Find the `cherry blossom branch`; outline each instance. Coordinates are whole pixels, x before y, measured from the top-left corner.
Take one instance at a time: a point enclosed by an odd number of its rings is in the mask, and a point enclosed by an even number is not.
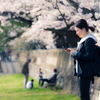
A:
[[[27,19],[18,15],[14,12],[15,13],[5,11],[5,12],[0,13],[0,16],[6,16],[11,15],[11,17],[6,19],[9,21],[10,20],[16,19],[20,21],[22,21],[26,23],[30,26],[31,26],[33,21],[32,22],[32,17],[31,19]],[[23,12],[23,14],[24,14],[24,13]],[[14,16],[14,17],[13,18],[13,16]]]
[[[65,0],[78,11],[79,5],[79,4],[72,0]],[[94,13],[96,12],[92,9],[90,10],[84,7],[85,8],[80,8],[83,9],[83,14]]]
[[[57,0],[56,1],[56,7],[58,10],[64,21],[66,25],[67,28],[67,23],[65,18],[64,17],[64,16],[60,10],[60,9],[57,3]]]

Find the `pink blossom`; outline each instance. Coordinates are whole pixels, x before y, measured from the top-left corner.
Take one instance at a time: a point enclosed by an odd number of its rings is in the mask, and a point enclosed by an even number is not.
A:
[[[82,9],[80,7],[78,10],[79,13],[82,13]]]

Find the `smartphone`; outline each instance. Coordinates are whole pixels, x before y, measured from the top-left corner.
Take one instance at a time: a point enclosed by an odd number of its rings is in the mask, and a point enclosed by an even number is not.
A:
[[[68,47],[66,47],[62,46],[62,48],[67,50]]]
[[[62,48],[70,52],[70,50],[68,48],[70,47],[66,47],[62,46]]]
[[[69,48],[67,47],[63,48],[67,50]]]
[[[67,48],[70,48],[68,47],[63,48],[68,51],[69,52],[71,51]]]

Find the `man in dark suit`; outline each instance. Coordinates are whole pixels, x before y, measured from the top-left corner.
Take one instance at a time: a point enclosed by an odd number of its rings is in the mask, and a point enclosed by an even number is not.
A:
[[[28,59],[24,64],[22,69],[22,73],[24,76],[24,88],[26,88],[26,86],[28,79],[29,74],[29,70],[28,66],[31,61],[31,59]]]
[[[52,70],[54,71],[54,74],[51,78],[47,79],[41,79],[42,82],[41,87],[44,85],[44,82],[51,83],[56,83],[57,77],[57,69]]]

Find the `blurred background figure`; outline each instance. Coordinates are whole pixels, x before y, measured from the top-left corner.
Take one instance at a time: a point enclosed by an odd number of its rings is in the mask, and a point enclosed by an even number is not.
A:
[[[26,85],[28,80],[29,72],[29,67],[28,69],[29,64],[31,61],[31,59],[27,59],[27,60],[24,64],[22,69],[22,73],[24,76],[24,89],[26,89]]]
[[[33,84],[34,80],[32,78],[31,81],[28,82],[26,86],[27,89],[32,89],[34,86],[34,82]]]
[[[39,86],[41,86],[41,79],[43,79],[43,74],[41,70],[41,68],[39,68]]]

